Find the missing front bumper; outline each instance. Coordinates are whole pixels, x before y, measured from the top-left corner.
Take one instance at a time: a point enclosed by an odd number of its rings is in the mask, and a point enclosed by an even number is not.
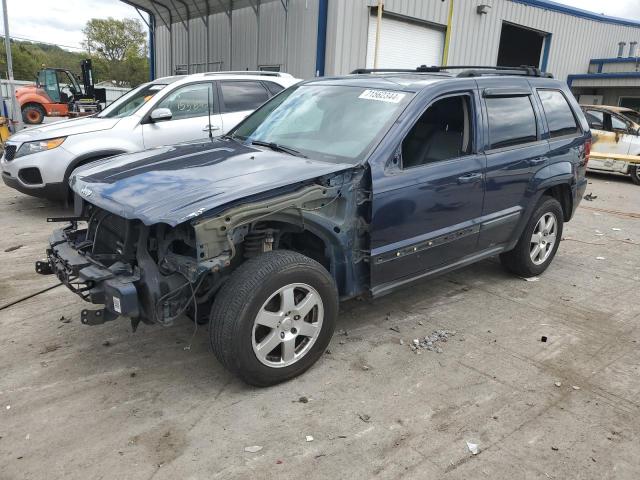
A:
[[[105,305],[103,309],[94,311],[84,310],[81,315],[82,324],[94,325],[115,319],[120,316],[129,317],[133,319],[140,317],[140,304],[136,284],[140,279],[139,273],[128,265],[121,262],[115,262],[108,268],[89,258],[79,251],[74,240],[82,231],[66,229],[60,229],[53,232],[49,240],[50,246],[47,250],[47,261],[37,261],[35,265],[36,272],[44,275],[53,274],[72,291],[89,303]]]

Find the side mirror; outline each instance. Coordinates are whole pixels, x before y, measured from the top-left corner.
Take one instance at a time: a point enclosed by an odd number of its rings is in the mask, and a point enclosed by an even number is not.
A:
[[[166,108],[157,108],[151,112],[150,116],[150,120],[155,123],[155,122],[166,121],[171,119],[173,115],[170,109]]]

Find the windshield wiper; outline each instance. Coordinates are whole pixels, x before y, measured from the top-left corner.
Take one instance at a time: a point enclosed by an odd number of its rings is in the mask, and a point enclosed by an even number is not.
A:
[[[272,142],[256,140],[251,141],[251,145],[255,145],[267,147],[275,151],[278,151],[290,154],[291,155],[300,157],[307,158],[306,156],[299,151],[289,147]]]

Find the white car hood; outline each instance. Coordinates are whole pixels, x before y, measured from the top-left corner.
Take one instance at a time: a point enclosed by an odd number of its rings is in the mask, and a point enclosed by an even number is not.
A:
[[[113,128],[120,119],[116,118],[81,117],[83,118],[72,119],[31,127],[23,130],[9,137],[11,142],[20,142],[34,141],[53,138],[106,130]]]

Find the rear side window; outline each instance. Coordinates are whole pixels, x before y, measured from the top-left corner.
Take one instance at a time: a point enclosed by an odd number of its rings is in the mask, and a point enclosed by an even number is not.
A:
[[[551,138],[580,133],[576,121],[573,112],[562,92],[555,90],[538,90],[538,94],[541,100],[548,123]]]
[[[264,84],[272,96],[275,95],[284,89],[284,87],[274,82],[265,81]]]
[[[525,143],[532,142],[537,140],[537,127],[535,114],[529,96],[518,96],[516,97],[490,97],[485,99],[488,115],[490,148],[494,149],[517,145]]]
[[[270,98],[269,92],[264,87],[261,82],[255,81],[220,81],[222,97],[222,103],[224,107],[223,111],[228,113],[241,111],[254,110],[265,102]]]
[[[594,110],[586,110],[585,113],[586,118],[591,129],[595,129],[604,130],[604,113],[600,111]]]

